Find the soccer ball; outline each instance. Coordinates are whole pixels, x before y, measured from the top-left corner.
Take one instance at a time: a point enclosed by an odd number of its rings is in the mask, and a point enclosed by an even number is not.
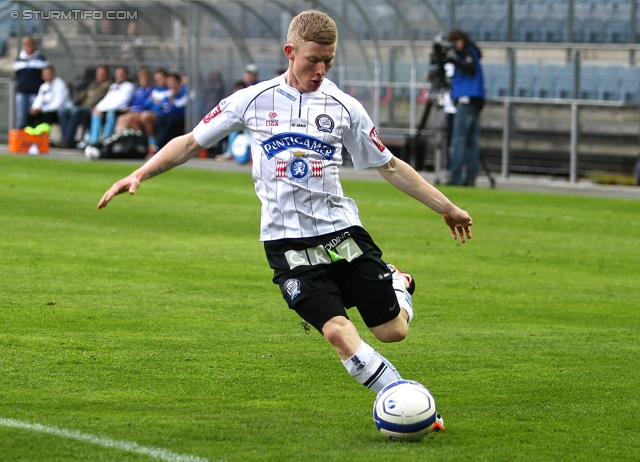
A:
[[[409,380],[400,380],[386,385],[378,394],[373,405],[373,417],[377,428],[384,436],[392,440],[419,441],[435,427],[437,410],[435,400],[427,388],[417,382]]]
[[[101,155],[101,151],[98,147],[89,145],[85,148],[84,153],[86,158],[92,160],[98,159]]]

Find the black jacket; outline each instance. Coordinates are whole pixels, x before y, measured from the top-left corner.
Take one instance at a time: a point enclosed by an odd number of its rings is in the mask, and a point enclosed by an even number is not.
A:
[[[37,50],[30,56],[22,49],[19,55],[13,66],[17,82],[17,92],[29,94],[37,94],[40,86],[43,82],[41,75],[43,68],[47,67],[49,63],[43,55]]]

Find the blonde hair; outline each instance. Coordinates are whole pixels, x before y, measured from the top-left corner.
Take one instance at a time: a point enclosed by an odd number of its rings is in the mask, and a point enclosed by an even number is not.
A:
[[[301,13],[293,18],[288,29],[287,42],[295,47],[301,43],[306,42],[314,42],[323,45],[331,45],[337,42],[338,38],[338,31],[334,20],[324,13],[316,10],[309,10]]]

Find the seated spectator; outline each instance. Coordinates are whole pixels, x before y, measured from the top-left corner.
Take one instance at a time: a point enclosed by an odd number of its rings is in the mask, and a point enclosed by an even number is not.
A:
[[[151,74],[149,70],[145,68],[138,71],[138,85],[134,90],[132,97],[127,108],[121,110],[116,119],[115,126],[115,132],[131,127],[130,119],[139,117],[139,113],[143,111],[147,105],[147,101],[150,97],[151,93],[155,87],[151,83]]]
[[[152,88],[148,97],[142,106],[137,110],[131,110],[127,113],[120,116],[117,120],[115,130],[118,131],[126,129],[132,129],[142,131],[147,135],[149,143],[149,152],[152,154],[158,150],[156,138],[156,131],[157,113],[152,108],[159,104],[165,97],[169,91],[166,85],[167,73],[164,69],[159,69],[154,72],[154,80],[155,84]]]
[[[33,127],[43,123],[51,125],[58,122],[58,111],[62,109],[69,108],[73,106],[70,98],[68,85],[60,78],[56,76],[55,68],[51,65],[42,69],[42,78],[44,82],[40,87],[37,95],[29,110],[29,114],[27,120],[27,125]]]
[[[95,76],[95,80],[88,85],[87,88],[79,93],[74,106],[60,110],[58,115],[63,137],[61,147],[71,148],[76,147],[75,137],[78,126],[82,125],[83,129],[87,130],[90,126],[91,112],[94,106],[104,98],[108,91],[111,84],[108,71],[106,66],[100,66],[96,69]],[[79,148],[84,148],[80,144]]]
[[[116,81],[110,85],[109,89],[105,97],[98,102],[91,112],[91,121],[89,145],[94,146],[99,142],[102,125],[102,121],[106,113],[106,119],[104,133],[104,138],[110,136],[113,132],[115,126],[117,114],[126,110],[129,106],[130,101],[135,89],[134,84],[128,81],[128,71],[126,67],[122,66],[115,69],[114,77]]]
[[[185,109],[188,99],[188,88],[181,84],[181,77],[177,74],[168,74],[166,82],[167,82],[168,92],[164,99],[157,105],[152,108],[157,115],[156,131],[157,133],[158,147],[161,148],[165,145],[172,139],[177,136],[184,134],[185,114]]]

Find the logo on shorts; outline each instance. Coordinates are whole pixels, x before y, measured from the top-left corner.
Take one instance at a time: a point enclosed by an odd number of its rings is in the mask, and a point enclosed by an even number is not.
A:
[[[335,125],[335,124],[332,118],[326,114],[322,114],[316,117],[315,122],[317,129],[322,132],[331,133]]]
[[[343,241],[333,249],[327,249],[321,245],[303,250],[290,250],[285,252],[285,256],[291,270],[299,266],[310,266],[330,264],[337,261],[344,260],[351,262],[356,258],[364,254],[353,238],[349,237]]]
[[[284,284],[284,289],[287,294],[291,300],[295,299],[301,292],[300,290],[301,284],[298,279],[288,279]]]

